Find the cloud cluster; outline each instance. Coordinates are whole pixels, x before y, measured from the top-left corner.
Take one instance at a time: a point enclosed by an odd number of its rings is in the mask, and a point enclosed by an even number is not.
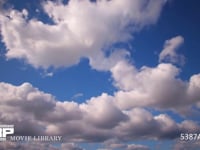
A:
[[[45,12],[52,20],[53,24],[33,18],[29,20],[30,16],[26,8],[21,11],[12,9],[0,15],[1,27],[1,34],[5,45],[7,49],[6,57],[9,59],[14,58],[27,60],[25,61],[37,68],[41,67],[46,69],[51,66],[56,67],[67,67],[78,63],[81,58],[93,59],[93,56],[104,55],[104,49],[108,46],[121,41],[126,41],[132,38],[132,34],[147,25],[154,24],[157,20],[164,4],[165,4],[165,0],[115,0],[109,1],[105,0],[97,1],[95,3],[88,0],[70,0],[66,6],[61,2],[56,2],[48,1],[43,3],[43,8]]]
[[[141,106],[143,107],[148,106],[156,108],[171,109],[176,109],[181,112],[181,111],[186,110],[191,106],[198,103],[199,99],[200,85],[199,87],[200,78],[200,74],[198,74],[191,76],[189,81],[184,81],[179,78],[178,77],[180,70],[176,67],[170,64],[160,64],[154,68],[147,67],[147,66],[143,67],[139,70],[136,69],[131,65],[125,62],[120,62],[112,69],[113,77],[115,80],[115,84],[120,90],[114,94],[118,102],[119,107],[124,108],[122,109]]]
[[[118,108],[113,97],[106,94],[105,93],[98,97],[94,97],[88,100],[87,102],[80,104],[73,102],[64,102],[58,101],[51,95],[40,91],[29,83],[25,83],[19,86],[14,86],[7,83],[0,83],[0,97],[1,101],[0,110],[0,124],[15,124],[15,134],[22,135],[62,135],[64,140],[74,142],[86,141],[95,142],[103,142],[107,140],[114,139],[125,141],[130,141],[134,139],[173,139],[179,136],[180,132],[197,132],[200,128],[195,122],[186,120],[180,123],[176,123],[171,117],[166,114],[162,114],[154,116],[148,111],[143,108],[133,108],[129,110],[124,110]]]
[[[51,1],[47,1],[42,4],[44,10],[53,23],[38,20],[31,17],[26,9],[20,11],[11,9],[0,13],[1,31],[2,39],[7,49],[6,56],[9,59],[13,58],[22,59],[36,68],[65,67],[77,64],[81,58],[88,58],[91,67],[97,70],[109,71],[112,77],[114,86],[119,90],[111,95],[105,93],[91,98],[80,104],[73,102],[57,100],[52,94],[45,93],[34,87],[29,83],[23,83],[22,85],[16,86],[8,83],[0,82],[0,124],[15,124],[15,135],[62,135],[64,140],[70,142],[107,142],[111,140],[122,141],[128,141],[146,139],[175,139],[185,132],[200,132],[200,126],[193,121],[185,119],[181,122],[176,122],[173,118],[168,115],[163,113],[154,115],[145,108],[151,108],[159,110],[171,110],[175,111],[181,115],[185,115],[192,112],[194,106],[200,109],[200,74],[192,75],[188,81],[184,81],[179,77],[181,69],[174,65],[174,63],[183,63],[183,56],[177,53],[178,48],[183,44],[184,39],[181,35],[168,40],[164,43],[164,47],[159,56],[159,65],[152,67],[144,66],[140,68],[136,68],[127,58],[130,54],[126,49],[115,50],[107,56],[107,48],[115,43],[122,42],[126,42],[132,38],[132,34],[142,29],[144,26],[155,24],[166,1],[162,0],[100,0],[93,2],[86,0],[71,0],[65,5],[60,1],[55,2]],[[148,150],[148,147],[140,145],[124,145],[115,143],[107,147],[111,149],[116,148]],[[78,150],[82,150],[76,144],[62,144],[61,149]],[[25,149],[27,145],[18,145],[9,143],[5,146],[0,142],[0,147],[9,147],[14,150],[18,148]],[[53,150],[57,148],[39,144],[39,147],[46,147]],[[174,148],[181,147],[177,144]],[[81,94],[73,96],[76,97],[81,96]]]
[[[180,78],[181,69],[174,65],[170,63],[159,63],[157,66],[153,67],[144,66],[140,68],[137,68],[126,59],[121,59],[110,68],[110,71],[115,85],[119,90],[114,94],[114,98],[116,99],[118,107],[122,109],[127,109],[135,107],[150,107],[158,109],[165,109],[174,110],[184,115],[188,113],[192,113],[191,110],[192,106],[196,106],[199,107],[200,87],[200,74],[195,74],[190,77],[189,81],[185,81]],[[181,36],[178,36],[166,41],[169,45],[162,50],[160,54],[163,58],[167,57],[170,59],[180,56],[174,51],[183,39]]]

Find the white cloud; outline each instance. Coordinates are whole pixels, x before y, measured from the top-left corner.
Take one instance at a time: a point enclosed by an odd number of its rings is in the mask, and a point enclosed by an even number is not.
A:
[[[112,97],[106,94],[102,94],[101,96],[92,98],[86,103],[88,104],[82,104],[81,107],[86,113],[87,114],[83,117],[87,120],[86,121],[92,124],[96,127],[102,128],[106,129],[106,128],[110,129],[116,126],[121,122],[129,118],[120,110],[113,104]],[[91,112],[95,112],[96,113],[91,113]]]
[[[161,114],[157,116],[154,116],[149,112],[144,109],[139,108],[135,108],[127,112],[128,117],[129,115],[129,120],[125,122],[123,122],[118,126],[116,128],[117,135],[121,138],[118,138],[126,141],[139,139],[137,138],[139,137],[143,139],[155,139],[153,140],[162,139],[173,139],[177,137],[180,133],[178,133],[184,130],[173,120],[168,116],[164,114]]]
[[[73,95],[71,99],[76,99],[84,96],[84,94],[82,93],[78,93],[74,95]]]
[[[114,80],[114,84],[119,90],[115,92],[114,96],[117,102],[118,107],[122,109],[127,109],[137,107],[150,107],[158,109],[170,109],[180,113],[185,114],[190,112],[193,105],[198,106],[200,93],[199,80],[200,82],[200,74],[192,75],[188,81],[181,80],[179,77],[181,70],[175,66],[171,64],[167,63],[161,63],[154,67],[150,67],[144,66],[139,69],[125,60],[122,60],[115,64],[111,69],[112,76]]]
[[[16,10],[11,10],[6,12],[2,12],[0,16],[1,26],[1,33],[7,50],[6,57],[9,59],[13,58],[24,59],[30,64],[37,68],[41,67],[46,69],[51,66],[55,67],[70,66],[78,63],[81,58],[85,57],[89,59],[91,67],[98,70],[110,71],[114,80],[114,84],[119,90],[112,96],[105,93],[99,96],[94,97],[81,104],[66,101],[62,102],[55,99],[52,95],[45,93],[34,87],[29,83],[25,83],[19,86],[15,86],[7,83],[0,83],[0,124],[15,124],[17,134],[27,135],[40,134],[63,135],[65,140],[69,142],[80,142],[84,141],[93,142],[104,142],[113,139],[124,141],[129,141],[137,139],[174,139],[178,137],[181,132],[195,132],[200,131],[199,125],[193,121],[185,120],[179,124],[169,116],[165,114],[161,114],[154,116],[142,107],[151,107],[156,109],[173,110],[181,114],[188,113],[194,105],[199,107],[200,87],[200,73],[190,77],[189,81],[184,81],[179,78],[180,69],[170,63],[181,63],[183,57],[175,51],[184,42],[183,37],[178,36],[166,41],[163,50],[160,54],[159,59],[160,64],[154,67],[143,66],[139,69],[129,63],[126,58],[130,54],[125,50],[115,50],[107,57],[104,48],[120,41],[125,42],[131,38],[133,33],[140,30],[145,26],[153,24],[157,21],[165,1],[161,0],[115,0],[109,1],[103,0],[93,3],[87,0],[71,0],[67,5],[63,5],[60,1],[56,3],[49,1],[43,3],[43,7],[49,17],[53,20],[54,24],[47,24],[38,20],[34,19],[27,20],[28,11],[24,9],[20,12]],[[128,145],[126,150],[139,149],[144,150],[149,148],[141,145]],[[74,144],[63,144],[62,149],[82,149]],[[167,60],[169,63],[160,63]],[[117,147],[122,145],[111,145]]]
[[[128,110],[120,110],[117,106],[114,97],[104,94],[98,97],[94,97],[84,103],[80,104],[73,102],[62,102],[58,101],[51,95],[40,91],[29,83],[25,83],[19,86],[14,86],[7,83],[0,83],[0,97],[1,101],[0,110],[0,124],[15,124],[15,133],[19,135],[62,135],[64,140],[71,142],[89,141],[92,142],[104,142],[108,140],[115,139],[119,141],[129,141],[135,139],[175,139],[181,132],[190,131],[199,131],[199,127],[195,122],[186,120],[181,123],[177,123],[170,117],[164,114],[161,114],[157,116],[153,116],[150,112],[142,108],[135,108]]]
[[[129,40],[132,36],[131,34],[147,25],[154,24],[157,20],[164,4],[165,4],[165,0],[119,0],[90,2],[89,0],[78,1],[80,0],[70,0],[66,6],[60,2],[56,2],[48,1],[43,3],[43,7],[47,15],[53,20],[54,24],[45,24],[44,22],[34,19],[27,20],[28,11],[24,9],[22,12],[15,10],[11,10],[1,14],[0,16],[1,24],[1,32],[3,40],[7,49],[6,57],[9,59],[13,58],[24,59],[30,64],[37,68],[41,67],[46,69],[51,66],[56,67],[67,67],[78,63],[80,59],[84,57],[89,58],[92,62],[92,59],[102,53],[104,48],[105,47],[117,42]]]
[[[173,37],[173,38],[166,41],[164,47],[164,48],[160,54],[159,57],[159,62],[166,61],[173,63],[177,63],[183,65],[184,63],[184,56],[180,54],[177,53],[177,49],[184,43],[184,38],[181,36],[175,36],[177,37]]]

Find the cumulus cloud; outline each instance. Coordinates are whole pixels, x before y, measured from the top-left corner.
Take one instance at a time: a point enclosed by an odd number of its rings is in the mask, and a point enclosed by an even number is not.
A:
[[[177,49],[184,43],[184,38],[181,36],[177,36],[165,41],[164,49],[162,51],[159,56],[159,62],[165,61],[173,63],[184,64],[184,56],[180,54],[177,53]]]
[[[80,104],[74,102],[64,101],[62,102],[55,99],[52,95],[45,93],[34,87],[29,83],[25,83],[19,86],[15,86],[7,83],[0,83],[0,95],[1,101],[0,110],[1,124],[15,124],[16,128],[16,134],[23,135],[35,135],[39,134],[48,135],[62,135],[65,141],[78,142],[88,141],[91,142],[103,142],[111,140],[124,141],[130,141],[138,139],[175,139],[180,136],[180,133],[189,132],[199,132],[200,128],[198,124],[193,121],[185,120],[182,122],[178,123],[166,114],[161,114],[154,116],[142,107],[150,107],[158,109],[175,110],[182,113],[190,109],[194,105],[198,104],[199,93],[200,89],[200,74],[191,76],[190,81],[184,81],[179,78],[180,69],[173,65],[168,63],[161,63],[154,67],[143,66],[140,70],[123,58],[115,57],[114,54],[104,61],[118,60],[110,69],[115,85],[119,89],[113,96],[103,93],[99,96],[91,98],[84,103]],[[135,145],[129,146],[117,144],[112,144],[109,148],[124,146],[128,149],[148,149],[148,147]],[[69,143],[63,147],[70,147]]]
[[[194,106],[199,108],[200,87],[199,86],[200,78],[200,74],[195,74],[190,77],[188,81],[186,79],[185,81],[179,78],[181,69],[171,63],[176,61],[179,56],[182,55],[176,53],[176,51],[183,42],[183,37],[178,36],[166,41],[164,46],[165,48],[160,55],[160,60],[165,59],[165,57],[170,58],[169,63],[160,63],[154,67],[142,66],[141,68],[137,68],[132,64],[125,57],[121,57],[110,67],[110,71],[114,82],[113,83],[119,90],[114,93],[113,99],[115,99],[117,106],[121,109],[130,109],[136,107],[150,107],[158,109],[171,110],[175,111],[183,115],[188,115],[192,113],[197,113],[191,108]],[[107,60],[107,64],[111,64],[109,59],[116,60],[112,55]],[[122,56],[121,54],[117,56]]]
[[[87,120],[96,126],[98,126],[104,128],[112,128],[119,124],[122,121],[126,121],[124,120],[128,119],[126,115],[114,105],[112,101],[112,97],[107,95],[108,94],[102,94],[101,96],[93,98],[86,104],[84,104],[80,107],[88,113],[87,117],[86,120]],[[95,112],[95,114],[90,113],[92,112]]]
[[[0,124],[15,124],[15,134],[20,135],[62,135],[64,141],[78,142],[82,141],[99,142],[104,142],[111,139],[116,139],[119,141],[129,141],[135,139],[173,139],[179,136],[180,132],[191,131],[195,132],[199,131],[199,127],[195,122],[186,120],[181,123],[177,123],[169,116],[165,114],[154,116],[148,111],[142,108],[135,108],[128,110],[122,110],[118,108],[113,97],[103,93],[102,96],[90,98],[87,102],[80,104],[73,102],[64,102],[58,101],[51,95],[38,90],[28,83],[25,83],[19,86],[14,86],[7,83],[0,83],[0,96],[1,100],[0,111]]]
[[[80,104],[74,102],[64,101],[60,101],[50,94],[45,93],[34,87],[29,83],[24,83],[18,86],[7,83],[0,82],[0,124],[15,124],[15,134],[20,135],[62,135],[64,141],[73,142],[104,142],[112,140],[121,141],[129,141],[141,139],[176,139],[182,132],[200,132],[200,127],[196,122],[185,119],[183,122],[177,122],[167,114],[162,114],[154,115],[144,108],[149,107],[161,110],[172,110],[177,112],[182,115],[193,109],[192,106],[200,107],[199,96],[200,98],[200,74],[192,75],[187,82],[179,78],[180,68],[176,67],[173,63],[182,63],[183,56],[177,53],[178,47],[182,45],[184,41],[183,37],[179,36],[173,38],[165,42],[163,51],[159,54],[159,64],[154,67],[145,66],[138,68],[131,64],[127,58],[130,54],[127,50],[115,50],[107,57],[107,48],[118,42],[126,42],[132,38],[132,34],[142,29],[144,27],[156,23],[165,2],[165,0],[101,0],[94,2],[87,0],[71,0],[65,5],[60,1],[55,2],[51,1],[43,2],[42,6],[46,14],[52,19],[53,23],[43,22],[34,18],[29,18],[29,13],[25,8],[21,11],[11,9],[0,14],[2,40],[7,48],[6,57],[9,59],[15,58],[24,60],[36,68],[63,67],[71,66],[78,63],[81,58],[88,58],[92,68],[99,70],[110,71],[114,84],[119,89],[112,95],[103,92],[100,96],[93,97]],[[125,145],[114,143],[108,148],[113,148],[122,147],[128,150],[136,150],[134,149],[148,150],[148,147],[141,145]],[[82,149],[75,144],[69,143],[61,145],[61,149],[78,150]],[[8,143],[6,147],[13,149],[22,145]],[[48,147],[49,146],[40,145],[40,147]],[[25,144],[21,149],[27,145]]]
[[[175,110],[183,114],[188,113],[193,105],[198,106],[200,93],[199,83],[200,79],[200,74],[195,74],[190,77],[189,81],[185,81],[179,78],[181,70],[177,67],[172,64],[168,63],[161,63],[154,67],[143,66],[139,69],[125,60],[122,60],[115,64],[110,70],[114,80],[114,84],[120,91],[115,92],[114,96],[117,102],[118,106],[123,109],[127,109],[135,107],[151,107],[159,109],[168,109]]]
[[[163,6],[165,4],[165,0],[124,0],[100,1],[92,2],[88,0],[78,1],[80,0],[71,0],[65,5],[60,2],[53,2],[51,1],[43,2],[42,6],[47,15],[52,19],[53,24],[48,24],[47,22],[43,22],[34,18],[28,20],[27,17],[29,15],[26,9],[20,11],[12,9],[0,15],[1,25],[1,33],[3,41],[7,49],[6,57],[9,59],[14,58],[27,60],[25,61],[37,68],[41,67],[46,69],[51,66],[56,67],[67,67],[78,63],[80,59],[85,57],[91,59],[95,56],[103,55],[105,47],[121,41],[126,41],[132,38],[132,33],[139,30],[145,26],[153,24],[157,21]]]

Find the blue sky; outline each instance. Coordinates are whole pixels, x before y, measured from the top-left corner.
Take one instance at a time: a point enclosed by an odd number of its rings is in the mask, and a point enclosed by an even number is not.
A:
[[[91,1],[87,0],[53,1],[5,0],[1,1],[0,22],[1,37],[0,50],[0,66],[1,70],[0,81],[0,95],[2,114],[0,124],[10,123],[16,125],[16,130],[22,134],[56,134],[64,136],[66,142],[59,146],[59,149],[83,149],[112,150],[116,149],[139,150],[159,149],[163,148],[175,150],[182,149],[181,145],[189,149],[198,149],[200,146],[199,141],[181,143],[179,139],[180,133],[187,132],[200,133],[199,119],[200,101],[200,70],[199,66],[200,46],[199,42],[200,36],[200,14],[199,10],[200,2],[193,0],[189,1],[185,0],[131,0]],[[20,129],[28,124],[33,131],[27,132],[28,128]],[[17,114],[13,116],[11,110]],[[40,127],[45,128],[42,132]]]

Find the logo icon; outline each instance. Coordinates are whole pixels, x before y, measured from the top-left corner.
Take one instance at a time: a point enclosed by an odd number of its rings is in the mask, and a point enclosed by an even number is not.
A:
[[[6,141],[6,139],[7,135],[14,134],[14,125],[0,125],[0,141]]]

